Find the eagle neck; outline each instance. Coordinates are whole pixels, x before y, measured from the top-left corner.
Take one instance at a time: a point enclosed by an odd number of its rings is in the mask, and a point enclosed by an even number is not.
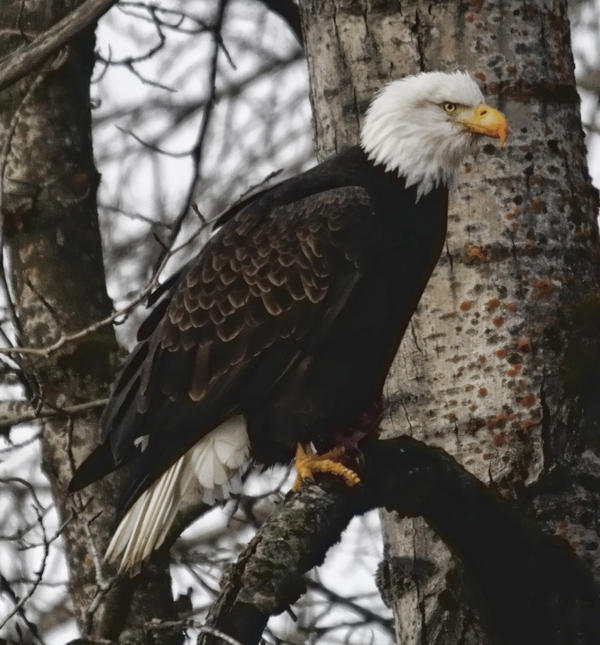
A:
[[[412,213],[415,217],[433,224],[432,219],[438,219],[441,213],[445,221],[448,190],[446,183],[441,183],[424,194],[420,195],[418,186],[414,185],[407,186],[406,178],[400,175],[394,170],[388,170],[385,165],[372,160],[361,146],[355,146],[345,150],[323,165],[330,163],[332,167],[336,167],[343,175],[345,183],[363,186],[383,212],[396,213],[399,208],[407,213]]]

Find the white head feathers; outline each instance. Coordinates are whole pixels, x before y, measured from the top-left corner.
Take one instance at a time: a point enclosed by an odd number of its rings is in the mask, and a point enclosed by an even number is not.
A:
[[[440,184],[450,184],[455,171],[470,148],[473,134],[454,121],[444,108],[447,103],[474,108],[483,102],[484,98],[477,84],[469,74],[462,72],[447,73],[439,72],[427,72],[394,81],[383,88],[373,100],[366,114],[361,133],[361,144],[370,159],[405,178],[407,186],[417,185],[417,200]]]

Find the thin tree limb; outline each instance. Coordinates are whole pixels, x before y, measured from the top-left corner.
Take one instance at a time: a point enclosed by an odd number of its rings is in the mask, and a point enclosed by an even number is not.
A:
[[[13,594],[9,594],[15,605],[13,609],[0,621],[0,630],[4,627],[13,616],[18,615],[27,625],[35,641],[43,644],[37,625],[26,618],[25,611],[26,605],[35,593],[42,581],[46,568],[49,555],[50,542],[48,538],[43,520],[43,508],[37,497],[35,491],[29,482],[16,478],[9,478],[13,481],[17,481],[28,488],[34,501],[33,507],[42,535],[42,544],[43,550],[41,562],[35,574],[35,579],[26,593],[20,597]],[[6,579],[2,576],[2,581],[1,588],[6,589],[7,583]]]
[[[158,281],[162,271],[171,257],[186,247],[210,225],[212,220],[205,220],[187,240],[178,246],[167,250],[161,257],[161,261],[146,286],[125,306],[102,319],[98,320],[86,327],[75,332],[66,334],[62,332],[60,336],[54,343],[41,347],[18,346],[8,347],[0,347],[0,354],[12,355],[17,354],[36,356],[46,358],[64,347],[68,343],[82,339],[101,328],[115,322],[118,318],[126,317],[144,300],[151,294],[158,285]]]
[[[71,416],[83,413],[95,408],[104,407],[109,400],[106,398],[96,400],[87,402],[61,408],[43,406],[41,410],[34,410],[33,406],[27,401],[20,401],[12,400],[0,401],[0,434],[16,425],[61,416]]]
[[[386,631],[391,639],[394,639],[393,620],[385,618],[373,611],[360,605],[355,599],[346,597],[335,592],[323,584],[311,579],[307,579],[306,584],[308,589],[315,591],[322,595],[329,600],[331,604],[341,605],[356,614],[366,622],[375,623],[382,629]]]
[[[226,50],[223,45],[221,33],[224,22],[226,9],[229,0],[219,0],[217,12],[212,30],[213,36],[213,50],[209,66],[208,81],[208,94],[197,137],[193,148],[189,151],[193,165],[192,177],[182,206],[179,213],[172,223],[166,246],[169,249],[175,242],[182,228],[184,221],[193,202],[193,198],[200,175],[203,148],[213,112],[217,95],[216,82],[218,59],[221,49]],[[158,258],[155,264],[157,266],[164,263],[165,250]]]
[[[30,73],[79,33],[109,10],[119,0],[87,0],[26,46],[16,51],[0,63],[0,91]]]

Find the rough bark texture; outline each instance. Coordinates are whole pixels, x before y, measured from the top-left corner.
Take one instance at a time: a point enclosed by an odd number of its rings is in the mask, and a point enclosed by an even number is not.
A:
[[[106,293],[96,209],[97,172],[94,166],[91,146],[89,84],[93,64],[94,30],[88,30],[72,41],[59,56],[2,93],[0,108],[0,134],[3,231],[7,245],[12,284],[21,331],[20,344],[37,347],[51,344],[63,333],[75,332],[110,313],[111,305]],[[144,635],[144,624],[154,618],[173,618],[170,579],[165,567],[155,567],[140,580],[115,582],[110,589],[100,590],[101,583],[111,578],[101,561],[111,522],[116,479],[108,480],[72,498],[65,493],[74,468],[95,444],[98,434],[98,412],[93,410],[68,422],[61,418],[45,423],[42,442],[44,471],[48,476],[60,514],[67,523],[63,535],[70,572],[71,590],[77,620],[84,635],[115,639],[123,628],[129,631],[129,637],[136,642],[149,642]],[[116,363],[117,347],[111,328],[104,328],[46,358],[24,358],[28,372],[36,379],[31,391],[50,406],[67,407],[106,396]],[[1,58],[44,31],[76,4],[65,0],[36,0],[25,4],[18,0],[4,0],[0,14]],[[162,642],[178,642],[180,637],[163,634]]]
[[[459,557],[476,592],[468,598],[470,607],[476,607],[494,641],[514,645],[541,643],[545,645],[592,645],[600,631],[599,595],[588,572],[562,539],[545,535],[511,504],[466,471],[449,454],[406,437],[368,442],[363,446],[364,459],[360,487],[349,489],[334,478],[319,485],[305,486],[289,497],[264,524],[237,561],[224,575],[220,595],[207,620],[209,627],[226,633],[245,645],[258,643],[269,616],[280,613],[305,590],[304,573],[322,562],[329,547],[335,543],[352,517],[374,507],[384,507],[403,516],[421,515],[449,549]],[[394,602],[394,592],[402,582],[385,561],[378,572],[378,582],[385,591],[384,600]],[[202,645],[213,645],[221,640],[205,635]]]
[[[489,102],[505,111],[511,132],[505,150],[485,144],[477,157],[466,162],[451,200],[447,247],[400,350],[387,385],[391,413],[385,422],[390,437],[407,431],[431,444],[442,446],[482,480],[493,483],[551,531],[568,539],[590,568],[600,575],[599,537],[597,523],[600,495],[598,410],[600,305],[596,196],[588,176],[573,71],[566,1],[479,0],[437,3],[414,1],[303,0],[300,4],[310,73],[318,155],[324,157],[358,139],[359,118],[373,92],[388,80],[421,70],[466,68],[478,78]],[[460,564],[421,519],[403,520],[388,514],[384,518],[388,579],[397,582],[384,590],[394,609],[399,643],[491,643],[470,600],[474,596]]]

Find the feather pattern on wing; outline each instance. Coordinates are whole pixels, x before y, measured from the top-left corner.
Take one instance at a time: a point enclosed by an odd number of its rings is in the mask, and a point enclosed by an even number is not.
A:
[[[201,437],[230,416],[245,412],[245,399],[250,392],[265,395],[295,361],[306,337],[322,334],[339,312],[357,279],[365,254],[371,251],[369,232],[359,230],[372,214],[372,203],[365,190],[355,185],[321,191],[292,202],[276,203],[263,197],[235,214],[208,242],[194,263],[190,263],[178,281],[163,293],[156,307],[162,316],[153,312],[140,329],[139,343],[130,356],[117,383],[103,418],[104,437],[110,444],[115,466],[131,462],[134,481],[121,506],[124,512],[138,495]],[[135,442],[140,435],[150,435],[148,449],[141,454]],[[277,345],[277,352],[266,352]]]
[[[372,164],[358,147],[245,201],[220,217],[221,225],[196,258],[165,283],[152,298],[155,308],[139,329],[138,343],[124,365],[102,419],[102,443],[80,466],[69,487],[75,491],[122,466],[127,480],[118,509],[119,523],[108,553],[121,555],[130,567],[163,541],[176,512],[182,491],[194,480],[204,483],[204,501],[213,501],[240,483],[234,455],[246,454],[240,446],[231,445],[231,437],[212,433],[235,417],[242,417],[247,427],[248,450],[264,465],[291,459],[297,441],[311,440],[325,446],[336,428],[352,423],[381,392],[384,378],[414,308],[443,245],[446,212],[445,189],[432,192],[415,205],[414,189],[406,190],[401,179]],[[210,450],[194,450],[206,440],[210,440]]]

